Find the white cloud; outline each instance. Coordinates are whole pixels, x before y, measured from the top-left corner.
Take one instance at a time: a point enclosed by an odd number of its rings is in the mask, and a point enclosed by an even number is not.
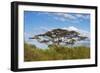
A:
[[[24,36],[27,37],[34,35],[32,34],[34,33],[29,32],[31,33],[24,32]]]
[[[81,14],[76,14],[76,16],[80,18],[85,17]]]
[[[70,19],[76,19],[76,17],[72,15],[67,13],[68,14],[63,14],[64,17]]]
[[[70,27],[65,27],[62,29],[70,30],[68,31],[74,30],[75,31],[79,31],[79,29],[73,26],[68,26]]]
[[[74,20],[71,22],[76,22],[76,21],[80,22],[80,19],[89,19],[90,17],[90,15],[88,14],[84,14],[78,13],[74,14],[73,12],[73,14],[69,13],[65,13],[55,12],[57,13],[53,12],[45,12],[43,13],[38,13],[41,14],[45,14],[50,16],[54,15],[56,15],[52,17],[56,20],[58,20],[64,22],[64,21],[69,20]]]
[[[75,13],[77,14],[65,13],[50,13],[55,15],[54,18],[54,19],[62,21],[71,20],[73,21],[71,22],[80,22],[80,20],[87,19],[91,18],[90,17],[90,15],[88,14],[81,14]]]
[[[76,17],[71,14],[65,13],[55,13],[53,14],[61,17],[65,19],[76,19]]]
[[[49,15],[51,13],[47,12],[38,12],[38,15],[46,14]]]
[[[79,35],[85,36],[89,38],[90,38],[90,32],[80,29],[79,29],[74,26],[70,26],[70,27],[65,28],[67,27],[62,28],[70,31],[73,30],[79,32],[81,34]]]
[[[90,40],[90,32],[84,31],[85,30],[80,30],[80,34],[83,36],[85,36],[89,38]]]
[[[90,17],[90,15],[89,14],[77,13],[73,14],[75,13],[71,14],[72,13],[66,13],[56,12],[41,12],[37,13],[40,15],[41,14],[45,14],[49,16],[50,14],[50,16],[54,15],[56,15],[52,17],[54,17],[54,19],[62,21],[71,20],[80,21],[80,19],[89,19]]]
[[[77,14],[75,15],[77,18],[84,19],[89,19],[90,17],[90,15],[88,14]]]
[[[76,18],[76,17],[70,14],[66,13],[50,13],[56,16],[53,17],[55,18],[53,19],[58,20],[63,22],[67,20],[75,20]]]
[[[71,26],[66,29],[71,30],[79,31],[78,28],[74,27],[75,26]]]
[[[63,22],[67,20],[66,19],[62,17],[54,17],[54,19],[59,20]]]

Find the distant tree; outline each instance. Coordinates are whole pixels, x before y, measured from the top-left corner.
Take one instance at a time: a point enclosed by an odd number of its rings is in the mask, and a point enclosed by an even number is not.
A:
[[[36,35],[30,38],[31,39],[36,39],[38,42],[48,44],[53,43],[51,44],[57,45],[61,45],[61,43],[63,43],[67,45],[67,44],[71,44],[71,45],[75,44],[76,41],[84,40],[88,37],[80,36],[80,33],[75,31],[71,31],[63,29],[54,29],[50,31],[45,32],[47,33]]]

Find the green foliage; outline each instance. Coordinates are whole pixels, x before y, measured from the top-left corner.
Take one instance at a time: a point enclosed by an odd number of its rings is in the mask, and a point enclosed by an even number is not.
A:
[[[54,60],[63,60],[78,59],[85,59],[90,58],[90,48],[88,48],[83,46],[73,47],[69,47],[54,45],[49,45],[47,49],[40,49],[38,48],[34,45],[26,44],[25,42],[24,47],[24,61],[39,61]]]
[[[75,42],[78,41],[84,40],[88,38],[89,37],[81,36],[80,37],[80,33],[76,31],[71,30],[73,31],[71,31],[63,29],[57,28],[58,29],[53,29],[50,31],[44,32],[46,33],[36,35],[28,39],[36,39],[38,42],[48,44],[50,45],[52,42],[52,44],[61,45],[61,43],[69,45],[68,44],[74,45]],[[62,40],[62,38],[63,38],[63,39]],[[69,40],[71,41],[68,41]]]

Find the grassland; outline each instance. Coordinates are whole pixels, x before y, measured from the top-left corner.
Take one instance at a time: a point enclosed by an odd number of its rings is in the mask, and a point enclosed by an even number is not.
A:
[[[47,49],[42,49],[38,48],[34,45],[32,45],[25,43],[24,46],[24,61],[40,61],[55,60],[64,60],[79,59],[86,59],[90,58],[90,48],[84,46],[70,47],[61,46],[55,45],[49,45]]]

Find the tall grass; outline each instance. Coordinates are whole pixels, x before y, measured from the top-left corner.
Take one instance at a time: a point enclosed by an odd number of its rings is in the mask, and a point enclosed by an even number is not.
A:
[[[70,47],[63,46],[53,45],[49,45],[47,49],[42,49],[38,48],[34,45],[32,45],[25,43],[24,46],[24,61],[39,61],[54,60],[63,60],[78,59],[86,59],[90,58],[90,48],[84,46]]]

